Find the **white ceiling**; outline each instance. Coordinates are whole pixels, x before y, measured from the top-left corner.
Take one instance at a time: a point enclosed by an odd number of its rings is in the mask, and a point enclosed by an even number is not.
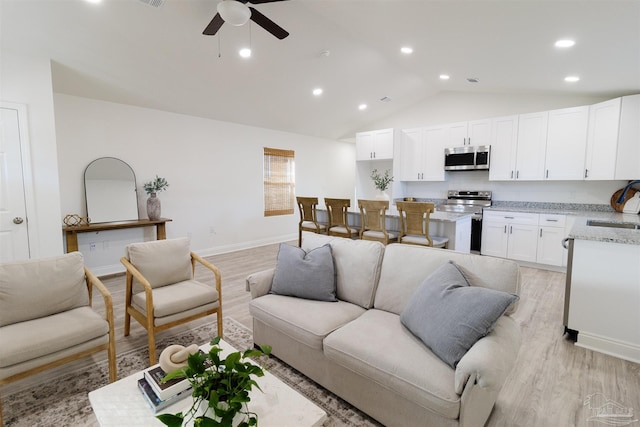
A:
[[[531,0],[441,0],[292,0],[253,6],[292,34],[282,42],[254,24],[237,27],[224,24],[218,36],[202,36],[202,32],[215,13],[218,0],[166,0],[159,9],[137,0],[104,0],[98,5],[79,0],[0,0],[2,48],[27,54],[42,55],[52,58],[54,91],[62,93],[328,138],[346,138],[369,124],[428,99],[440,91],[486,92],[493,93],[616,96],[640,92],[640,0],[575,0],[553,1]],[[558,38],[574,38],[576,46],[561,51],[553,45]],[[251,40],[253,57],[244,60],[236,54],[240,47]],[[398,49],[405,44],[415,48],[411,56],[402,55]],[[565,83],[564,76],[578,74],[582,80],[573,84]],[[315,98],[310,90],[322,86],[325,94]],[[445,83],[437,78],[444,72],[452,77]],[[466,77],[479,78],[478,84],[467,83]],[[370,106],[363,112],[356,107],[362,102]],[[391,97],[391,102],[380,102],[383,97]]]

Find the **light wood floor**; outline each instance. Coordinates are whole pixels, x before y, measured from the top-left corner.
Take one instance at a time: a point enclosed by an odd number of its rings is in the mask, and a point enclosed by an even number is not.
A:
[[[582,404],[589,395],[597,393],[628,408],[633,408],[636,418],[640,418],[640,365],[577,347],[563,336],[562,317],[565,275],[561,273],[522,267],[522,291],[518,310],[513,316],[522,328],[522,346],[515,367],[499,395],[498,401],[487,426],[541,426],[583,426],[596,427],[603,424],[587,420],[590,409]],[[250,328],[252,324],[248,309],[249,295],[245,289],[245,279],[248,274],[275,266],[278,244],[207,257],[221,270],[223,281],[223,315],[232,317]],[[131,336],[124,338],[123,332],[124,276],[120,275],[102,279],[113,295],[116,322],[117,352],[120,353],[146,344],[145,330],[132,320]],[[58,370],[3,387],[2,394],[26,387],[48,375],[52,377],[60,375]],[[82,369],[88,364],[106,357],[100,354],[68,366],[69,371]],[[189,329],[203,322],[215,320],[211,317],[178,328]],[[195,275],[200,280],[210,280],[199,268]],[[94,295],[95,308],[99,310],[103,307]],[[177,328],[162,333],[170,336]],[[640,421],[630,426],[640,426]]]

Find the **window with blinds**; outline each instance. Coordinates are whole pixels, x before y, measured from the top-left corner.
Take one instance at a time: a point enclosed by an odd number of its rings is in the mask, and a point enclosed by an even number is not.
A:
[[[295,199],[294,193],[295,187],[295,173],[294,150],[288,150],[276,149],[264,147],[264,216],[286,215],[294,213]]]

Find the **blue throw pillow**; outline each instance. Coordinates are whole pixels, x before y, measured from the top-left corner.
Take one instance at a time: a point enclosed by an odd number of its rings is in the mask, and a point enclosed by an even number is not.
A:
[[[467,351],[481,338],[489,333],[498,319],[502,316],[509,306],[520,298],[516,295],[481,287],[471,286],[464,275],[452,261],[439,268],[423,281],[409,301],[400,316],[401,322],[442,360],[454,369]]]
[[[338,301],[336,297],[336,279],[331,247],[328,243],[307,253],[303,249],[286,244],[280,244],[275,271],[272,283],[271,293],[321,301]]]

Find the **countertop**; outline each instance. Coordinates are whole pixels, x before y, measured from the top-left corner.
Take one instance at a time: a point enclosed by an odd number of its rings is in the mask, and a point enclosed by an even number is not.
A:
[[[573,225],[567,237],[576,239],[628,244],[636,245],[640,245],[640,230],[628,229],[621,229],[608,227],[592,226],[587,225],[587,221],[593,219],[616,223],[623,223],[640,224],[640,215],[619,213],[611,210],[610,211],[596,210],[597,211],[563,209],[539,207],[532,206],[528,207],[493,206],[484,210],[546,214],[551,214],[570,215],[575,217]]]

